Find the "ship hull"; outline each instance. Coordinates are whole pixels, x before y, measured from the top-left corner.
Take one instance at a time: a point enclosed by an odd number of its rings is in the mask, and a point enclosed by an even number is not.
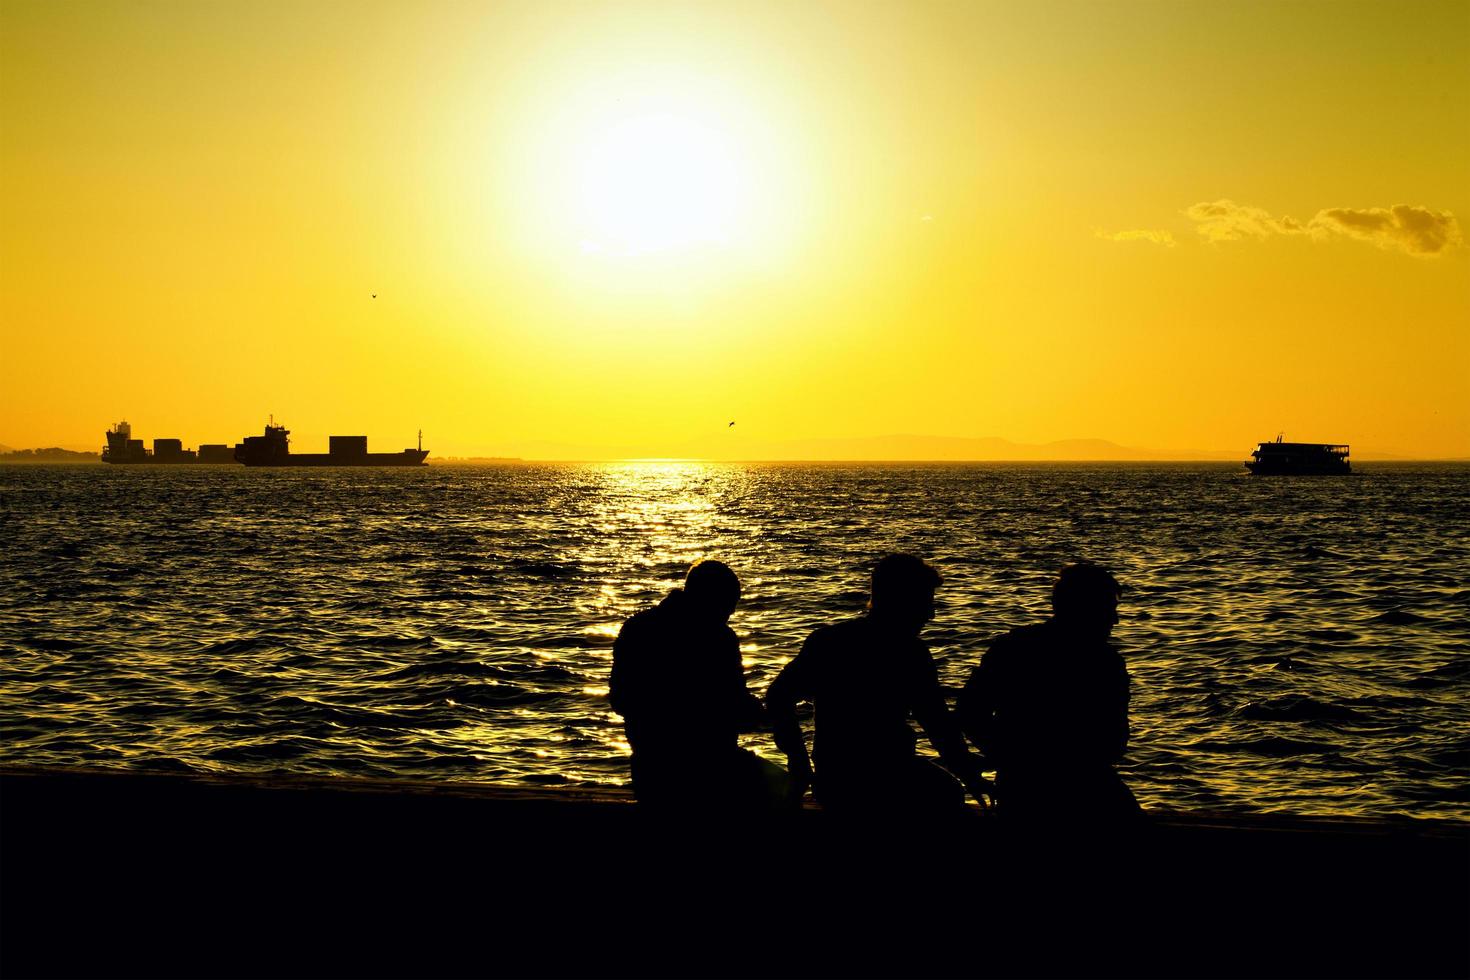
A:
[[[1244,466],[1254,475],[1273,476],[1311,475],[1352,475],[1351,465],[1301,465],[1262,461],[1261,462],[1247,461]]]
[[[177,460],[171,459],[159,460],[151,458],[139,459],[114,459],[103,456],[100,461],[113,465],[144,465],[148,466],[159,465],[165,466],[180,465],[234,465],[233,461],[204,461],[196,459],[185,459]]]
[[[429,451],[417,450],[405,450],[399,453],[372,453],[349,456],[334,456],[330,454],[289,454],[275,458],[253,459],[246,457],[238,460],[247,466],[300,467],[331,467],[340,466],[363,467],[392,467],[424,465]]]

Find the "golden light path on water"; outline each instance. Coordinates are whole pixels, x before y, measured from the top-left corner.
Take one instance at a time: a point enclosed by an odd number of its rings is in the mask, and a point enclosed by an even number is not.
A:
[[[581,632],[599,645],[610,645],[619,633],[628,608],[624,598],[631,584],[650,591],[670,587],[666,576],[671,566],[687,566],[705,557],[712,557],[709,540],[716,523],[717,504],[709,487],[715,478],[715,465],[691,460],[637,460],[600,465],[602,480],[597,502],[590,508],[588,523],[595,536],[585,554],[575,556],[585,561],[598,561],[601,543],[631,533],[643,542],[633,568],[643,570],[632,582],[603,583],[592,597],[577,603],[578,618],[586,623]],[[485,723],[449,732],[424,732],[436,738],[451,738],[473,749],[497,744],[506,737],[503,725]],[[540,736],[548,745],[533,751],[538,758],[553,760],[559,757],[557,746],[569,738],[547,725]],[[609,690],[604,678],[582,686],[582,693],[592,698],[605,699]],[[617,735],[609,735],[605,744],[623,756],[632,753],[627,741]],[[544,660],[556,659],[552,651],[536,651],[537,658]],[[537,713],[528,709],[516,709],[516,713],[529,720]],[[745,654],[760,648],[756,644],[741,644]]]

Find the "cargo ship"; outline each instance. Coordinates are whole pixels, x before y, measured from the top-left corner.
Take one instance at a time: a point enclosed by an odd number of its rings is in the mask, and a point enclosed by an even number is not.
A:
[[[160,438],[153,440],[153,450],[146,449],[143,439],[133,439],[130,425],[125,419],[106,431],[106,444],[101,453],[101,461],[113,464],[195,464],[199,463],[230,464],[235,463],[235,454],[227,444],[202,444],[197,451],[184,449],[180,439]]]
[[[1260,442],[1244,465],[1254,475],[1346,475],[1352,472],[1349,460],[1349,446],[1344,444],[1292,443],[1283,442],[1283,436],[1279,434],[1275,442]]]
[[[234,447],[234,459],[247,466],[413,466],[424,465],[428,452],[422,449],[422,433],[420,429],[417,449],[405,449],[398,453],[368,453],[366,436],[346,436],[334,435],[329,437],[329,452],[324,454],[292,454],[289,448],[289,431],[283,426],[274,424],[273,419],[265,427],[262,435],[247,437]]]

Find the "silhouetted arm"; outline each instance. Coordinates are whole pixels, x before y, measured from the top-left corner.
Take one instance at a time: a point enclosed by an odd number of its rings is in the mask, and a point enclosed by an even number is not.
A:
[[[994,730],[993,671],[983,656],[981,661],[972,671],[959,697],[956,707],[959,725],[966,736],[984,753],[989,757],[994,755]]]
[[[748,690],[738,639],[731,630],[727,637],[725,660],[731,700],[731,713],[733,724],[738,732],[749,732],[759,727],[765,721],[765,710],[760,700]]]
[[[811,780],[812,769],[809,755],[796,711],[797,704],[810,698],[810,656],[811,638],[809,637],[800,653],[785,665],[768,689],[766,697],[766,709],[776,747],[786,755],[788,762],[788,771],[798,793],[803,792]]]
[[[947,708],[934,663],[927,650],[922,650],[914,665],[913,687],[911,695],[911,710],[940,756],[941,761],[966,787],[983,807],[992,787],[982,776],[980,760],[970,753],[956,721]]]

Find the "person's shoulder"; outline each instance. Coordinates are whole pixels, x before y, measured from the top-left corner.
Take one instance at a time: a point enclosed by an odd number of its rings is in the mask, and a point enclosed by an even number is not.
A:
[[[863,622],[860,618],[819,626],[809,634],[803,646],[803,652],[810,653],[814,652],[818,653],[846,645],[860,634]]]
[[[634,613],[625,620],[620,630],[619,637],[633,637],[646,634],[657,629],[664,617],[659,606],[653,606],[641,610]]]
[[[989,664],[1002,664],[1010,662],[1017,658],[1025,656],[1027,652],[1044,644],[1046,640],[1046,631],[1045,624],[1031,624],[1013,628],[993,639],[982,659]]]
[[[837,635],[848,636],[865,635],[873,629],[873,620],[866,615],[850,618],[831,625],[827,628],[831,630]]]
[[[818,626],[809,636],[813,639],[819,639],[824,641],[841,639],[854,634],[862,629],[864,621],[861,617]]]
[[[638,611],[629,616],[624,622],[624,628],[652,625],[660,618],[660,610],[656,605]]]

